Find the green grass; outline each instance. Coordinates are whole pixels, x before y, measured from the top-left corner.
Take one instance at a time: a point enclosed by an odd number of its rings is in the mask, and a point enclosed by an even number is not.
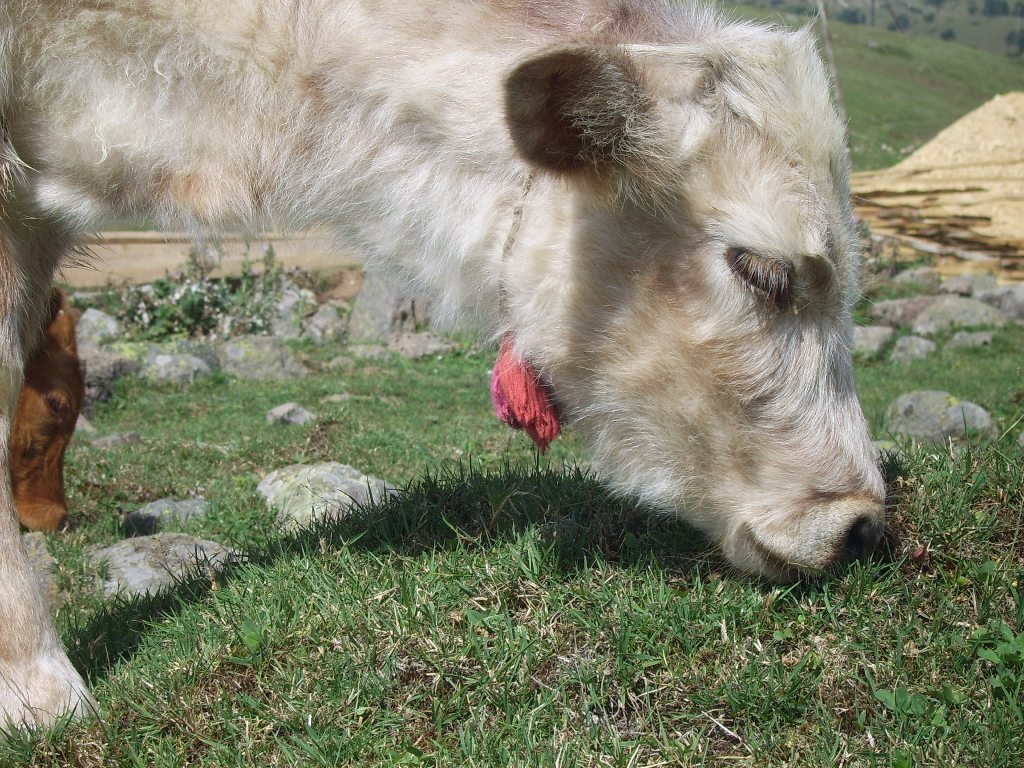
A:
[[[1024,762],[1022,698],[1024,679],[1024,453],[1011,437],[962,449],[911,448],[884,461],[891,495],[890,539],[882,555],[825,581],[780,588],[736,576],[695,531],[608,496],[597,482],[572,466],[583,460],[570,432],[543,458],[493,418],[487,399],[488,350],[414,363],[395,359],[327,365],[343,349],[300,347],[313,372],[302,380],[270,386],[215,377],[181,390],[129,381],[92,419],[100,431],[138,430],[142,444],[105,452],[76,439],[68,461],[69,492],[76,528],[48,539],[71,597],[59,620],[74,661],[89,679],[103,708],[100,722],[70,724],[0,744],[0,763],[39,766],[478,765],[1018,766]],[[249,556],[219,575],[204,573],[157,597],[103,604],[83,558],[87,546],[119,539],[121,514],[147,500],[201,491],[211,501],[212,515],[185,530],[232,544]],[[859,366],[860,389],[872,424],[891,397],[910,388],[944,388],[989,407],[1005,429],[1021,417],[1021,327],[997,330],[994,345],[903,367],[877,361]],[[339,459],[407,486],[402,495],[329,526],[281,538],[254,488],[263,474],[286,463]],[[270,427],[262,414],[287,399],[319,411],[317,423],[303,427]],[[341,392],[352,395],[343,405],[320,404],[320,397]]]
[[[942,43],[972,47],[1002,57],[1012,54],[1006,42],[1007,33],[1018,29],[1018,19],[1012,16],[985,16],[982,12],[984,3],[976,3],[977,13],[969,13],[970,3],[944,3],[940,10],[936,10],[933,3],[891,3],[897,14],[905,15],[910,27],[902,34],[906,37],[928,37],[939,43],[942,33],[952,30],[953,39]],[[788,18],[814,18],[817,14],[817,2],[778,2],[774,0],[755,0],[749,5],[755,5],[764,13],[785,13]],[[831,20],[838,21],[843,9],[858,10],[864,13],[864,29],[870,29],[870,3],[825,3]],[[879,5],[876,10],[874,30],[887,30],[894,19],[885,5]]]

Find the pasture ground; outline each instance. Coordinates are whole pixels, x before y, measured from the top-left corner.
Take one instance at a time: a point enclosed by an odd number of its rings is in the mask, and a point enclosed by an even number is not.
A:
[[[1024,763],[1024,450],[1017,442],[1024,398],[1024,327],[998,329],[991,347],[960,350],[902,366],[875,359],[859,366],[860,385],[868,417],[878,434],[885,405],[903,390],[941,388],[987,407],[1007,433],[1000,441],[957,448],[911,447],[883,460],[891,492],[890,537],[883,554],[825,581],[783,587],[757,583],[731,572],[695,531],[608,496],[590,476],[570,430],[544,458],[493,418],[486,389],[494,350],[473,348],[441,359],[365,361],[327,368],[345,348],[298,346],[313,374],[288,384],[253,384],[217,375],[182,389],[127,381],[92,417],[101,434],[135,429],[142,444],[104,451],[76,438],[67,468],[75,528],[48,541],[70,599],[58,616],[63,636],[102,704],[101,720],[0,742],[0,764],[40,766],[534,766],[750,765],[755,766],[1018,766]],[[249,557],[220,575],[204,573],[159,597],[103,604],[84,562],[86,547],[119,539],[121,515],[149,500],[200,494],[211,500],[212,514],[184,530],[233,545]],[[281,538],[254,487],[264,474],[287,463],[339,460],[407,487],[402,496],[329,527]],[[265,411],[290,399],[320,413],[317,422],[303,427],[267,426]],[[342,404],[320,403],[322,397],[343,392],[351,396]]]

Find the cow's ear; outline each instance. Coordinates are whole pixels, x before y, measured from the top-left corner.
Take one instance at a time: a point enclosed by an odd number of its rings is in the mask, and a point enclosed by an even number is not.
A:
[[[54,285],[51,292],[48,314],[48,325],[45,332],[54,340],[65,353],[73,357],[77,357],[76,333],[77,313],[70,305],[63,291]]]
[[[653,152],[654,101],[645,87],[638,69],[623,50],[612,47],[585,45],[574,45],[550,50],[518,65],[506,80],[505,91],[506,117],[514,143],[522,156],[535,166],[562,174],[597,174],[603,176],[615,171],[643,172]]]

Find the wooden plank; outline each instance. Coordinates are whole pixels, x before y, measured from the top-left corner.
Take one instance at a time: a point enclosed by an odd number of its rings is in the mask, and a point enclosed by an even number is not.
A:
[[[75,288],[92,288],[127,282],[133,284],[147,283],[171,273],[182,271],[195,241],[185,233],[137,232],[104,232],[91,239],[88,244],[90,254],[85,264],[65,266],[57,278]],[[258,265],[267,247],[272,247],[276,262],[287,268],[295,267],[320,272],[362,267],[362,259],[352,252],[339,251],[324,233],[314,231],[287,236],[270,233],[257,234],[251,238],[231,237],[220,240],[217,246],[219,252],[218,265],[211,273],[215,275],[239,274],[246,259]]]

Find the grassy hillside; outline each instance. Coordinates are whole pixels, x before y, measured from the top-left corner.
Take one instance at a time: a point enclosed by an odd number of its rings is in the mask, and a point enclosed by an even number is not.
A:
[[[884,30],[895,29],[908,36],[925,36],[952,41],[1000,56],[1015,55],[1018,49],[1007,41],[1008,33],[1021,31],[1021,22],[1016,14],[1019,0],[1008,0],[1006,9],[1010,15],[986,15],[984,11],[990,0],[868,0],[833,0],[826,4],[829,15],[834,19]],[[782,13],[808,18],[817,16],[817,3],[813,0],[748,0],[749,4],[758,7],[762,13]],[[874,24],[871,17],[873,3],[875,7]]]
[[[927,36],[914,36],[832,21],[830,26],[841,88],[849,117],[851,151],[855,170],[865,170],[889,166],[906,156],[945,127],[998,93],[1024,89],[1024,61],[993,54]],[[808,22],[805,16],[782,16],[777,12],[740,5],[737,10],[745,15],[797,25]]]

